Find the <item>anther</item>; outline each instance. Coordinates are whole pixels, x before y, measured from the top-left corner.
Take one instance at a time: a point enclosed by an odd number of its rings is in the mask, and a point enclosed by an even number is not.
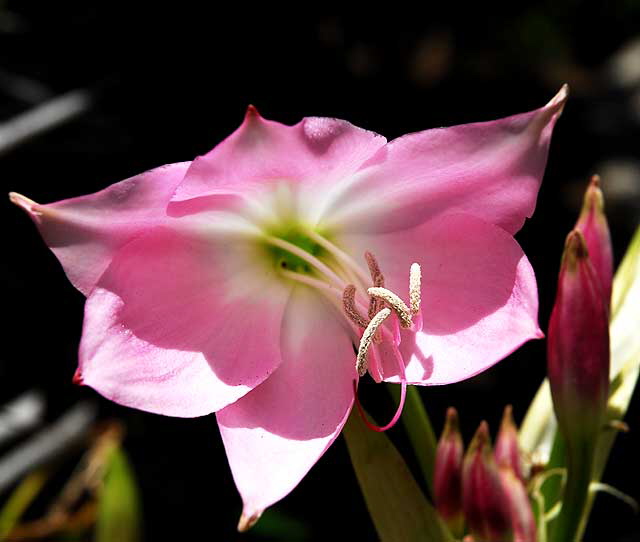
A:
[[[406,328],[410,328],[412,325],[411,313],[405,303],[395,294],[385,288],[377,287],[368,288],[368,294],[371,296],[382,300],[389,304],[394,310],[398,316],[402,327]]]
[[[364,255],[368,266],[372,281],[373,287],[384,287],[384,277],[381,271],[378,263],[374,255],[370,252],[366,251]],[[370,319],[383,308],[383,302],[375,298],[371,298],[369,303],[368,316]]]
[[[377,261],[375,257],[372,253],[367,251],[364,255],[371,275],[373,285],[376,287],[384,287],[384,277],[381,271]]]
[[[350,283],[344,290],[342,298],[344,311],[351,321],[361,328],[367,328],[368,322],[359,312],[355,304],[355,299],[356,287]]]
[[[356,369],[359,375],[363,377],[367,370],[367,353],[376,332],[385,319],[391,314],[391,310],[388,308],[384,308],[373,317],[365,329],[360,342],[356,363]]]
[[[412,263],[410,270],[409,286],[410,308],[411,314],[414,315],[418,313],[420,309],[421,297],[421,269],[419,263]]]

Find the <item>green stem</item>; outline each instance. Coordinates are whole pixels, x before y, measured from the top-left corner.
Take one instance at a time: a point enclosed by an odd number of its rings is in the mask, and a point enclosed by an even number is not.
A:
[[[594,454],[594,445],[592,440],[583,440],[567,447],[567,479],[562,498],[563,505],[557,519],[551,524],[550,542],[570,542],[579,541],[580,537],[581,524],[585,521],[584,515],[589,497],[589,490],[592,478]]]
[[[401,419],[414,451],[419,466],[430,494],[433,495],[433,480],[437,441],[430,420],[420,396],[418,389],[414,386],[408,386],[405,406]],[[391,384],[386,387],[397,402],[400,396],[400,389],[398,385]]]

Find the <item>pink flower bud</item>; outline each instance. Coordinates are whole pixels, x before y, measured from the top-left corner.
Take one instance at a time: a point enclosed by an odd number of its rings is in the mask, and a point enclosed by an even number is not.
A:
[[[491,448],[489,433],[487,424],[483,421],[480,425],[465,455],[463,466],[463,506],[465,518],[470,532],[473,537],[484,542],[507,542],[513,540],[511,522],[507,497],[502,486],[500,475]]]
[[[579,230],[584,237],[591,262],[602,287],[602,291],[607,309],[609,309],[611,297],[613,266],[613,260],[611,240],[607,220],[604,211],[604,197],[599,187],[600,177],[594,174],[584,195],[583,206],[575,228]]]
[[[536,524],[535,519],[529,498],[525,487],[521,479],[519,479],[510,467],[500,467],[500,476],[503,489],[507,497],[508,506],[513,530],[513,538],[514,542],[536,542]]]
[[[575,229],[567,236],[559,277],[556,299],[549,323],[547,351],[548,373],[554,407],[560,432],[566,444],[567,481],[564,488],[563,501],[571,505],[562,507],[560,514],[555,521],[553,531],[555,540],[573,540],[577,538],[588,496],[593,467],[596,441],[602,426],[608,398],[610,354],[609,345],[609,299],[604,297],[601,280],[590,259],[585,239],[580,230]]]
[[[459,430],[458,415],[455,408],[451,407],[447,411],[445,425],[437,446],[434,473],[434,496],[437,510],[454,535],[458,536],[462,534],[464,523],[462,503],[462,465],[464,449],[461,435]]]
[[[555,303],[549,323],[548,338],[548,373],[555,410],[561,430],[568,442],[574,440],[579,435],[583,438],[593,438],[599,430],[608,395],[609,377],[609,343],[608,302],[604,301],[599,278],[590,261],[585,239],[577,228],[568,235],[562,260]]]
[[[502,467],[507,467],[512,469],[514,473],[520,480],[524,480],[522,463],[518,441],[517,429],[513,419],[511,405],[507,405],[505,408],[499,432],[496,441],[495,449],[494,453],[497,464]]]

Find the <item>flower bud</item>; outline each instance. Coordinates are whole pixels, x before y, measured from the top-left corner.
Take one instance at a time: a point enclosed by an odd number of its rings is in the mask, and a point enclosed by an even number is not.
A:
[[[463,506],[465,518],[471,534],[474,538],[486,542],[507,542],[513,540],[510,515],[507,497],[502,486],[500,475],[491,448],[489,433],[487,424],[483,421],[480,425],[466,453],[463,464]]]
[[[560,272],[557,293],[549,324],[547,349],[548,373],[555,410],[561,431],[568,441],[572,440],[578,433],[587,438],[594,438],[600,429],[608,395],[609,377],[609,340],[608,305],[603,298],[599,279],[590,261],[585,239],[579,230],[574,230],[567,236]]]
[[[604,211],[604,197],[599,187],[600,177],[594,174],[584,195],[583,206],[575,228],[581,232],[584,237],[590,260],[602,288],[602,292],[607,310],[609,310],[611,296],[613,269],[613,260],[611,240],[607,220]]]
[[[437,510],[451,531],[456,536],[461,536],[464,523],[462,503],[462,464],[464,451],[462,438],[459,430],[458,415],[455,408],[451,407],[447,410],[445,425],[436,450],[434,473],[434,497]]]
[[[514,542],[536,542],[536,522],[532,507],[525,486],[510,467],[500,467],[500,476],[503,489],[506,495],[511,519],[511,523],[513,530],[513,538]]]
[[[522,464],[518,440],[517,429],[513,420],[511,404],[505,407],[499,432],[496,441],[494,454],[497,464],[501,467],[506,467],[511,468],[518,479],[524,480]]]
[[[601,281],[590,260],[585,239],[580,230],[574,229],[567,237],[560,271],[556,298],[549,324],[547,351],[548,374],[555,413],[558,420],[558,428],[565,442],[566,452],[567,477],[562,499],[565,504],[553,525],[553,539],[572,541],[577,539],[589,493],[596,443],[603,424],[608,399],[610,354],[609,345],[609,299],[604,299]]]

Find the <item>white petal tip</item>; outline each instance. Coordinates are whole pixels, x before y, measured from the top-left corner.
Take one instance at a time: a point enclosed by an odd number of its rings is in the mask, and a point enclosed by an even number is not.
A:
[[[560,89],[557,94],[553,97],[547,105],[548,108],[551,108],[557,111],[557,113],[561,113],[566,102],[569,96],[569,86],[565,83]]]
[[[21,208],[33,217],[39,217],[42,213],[39,208],[39,204],[36,202],[18,193],[14,192],[9,192],[9,198],[11,202]]]
[[[243,512],[238,523],[237,528],[238,532],[246,532],[257,523],[262,514],[263,510],[259,510],[249,514]]]

